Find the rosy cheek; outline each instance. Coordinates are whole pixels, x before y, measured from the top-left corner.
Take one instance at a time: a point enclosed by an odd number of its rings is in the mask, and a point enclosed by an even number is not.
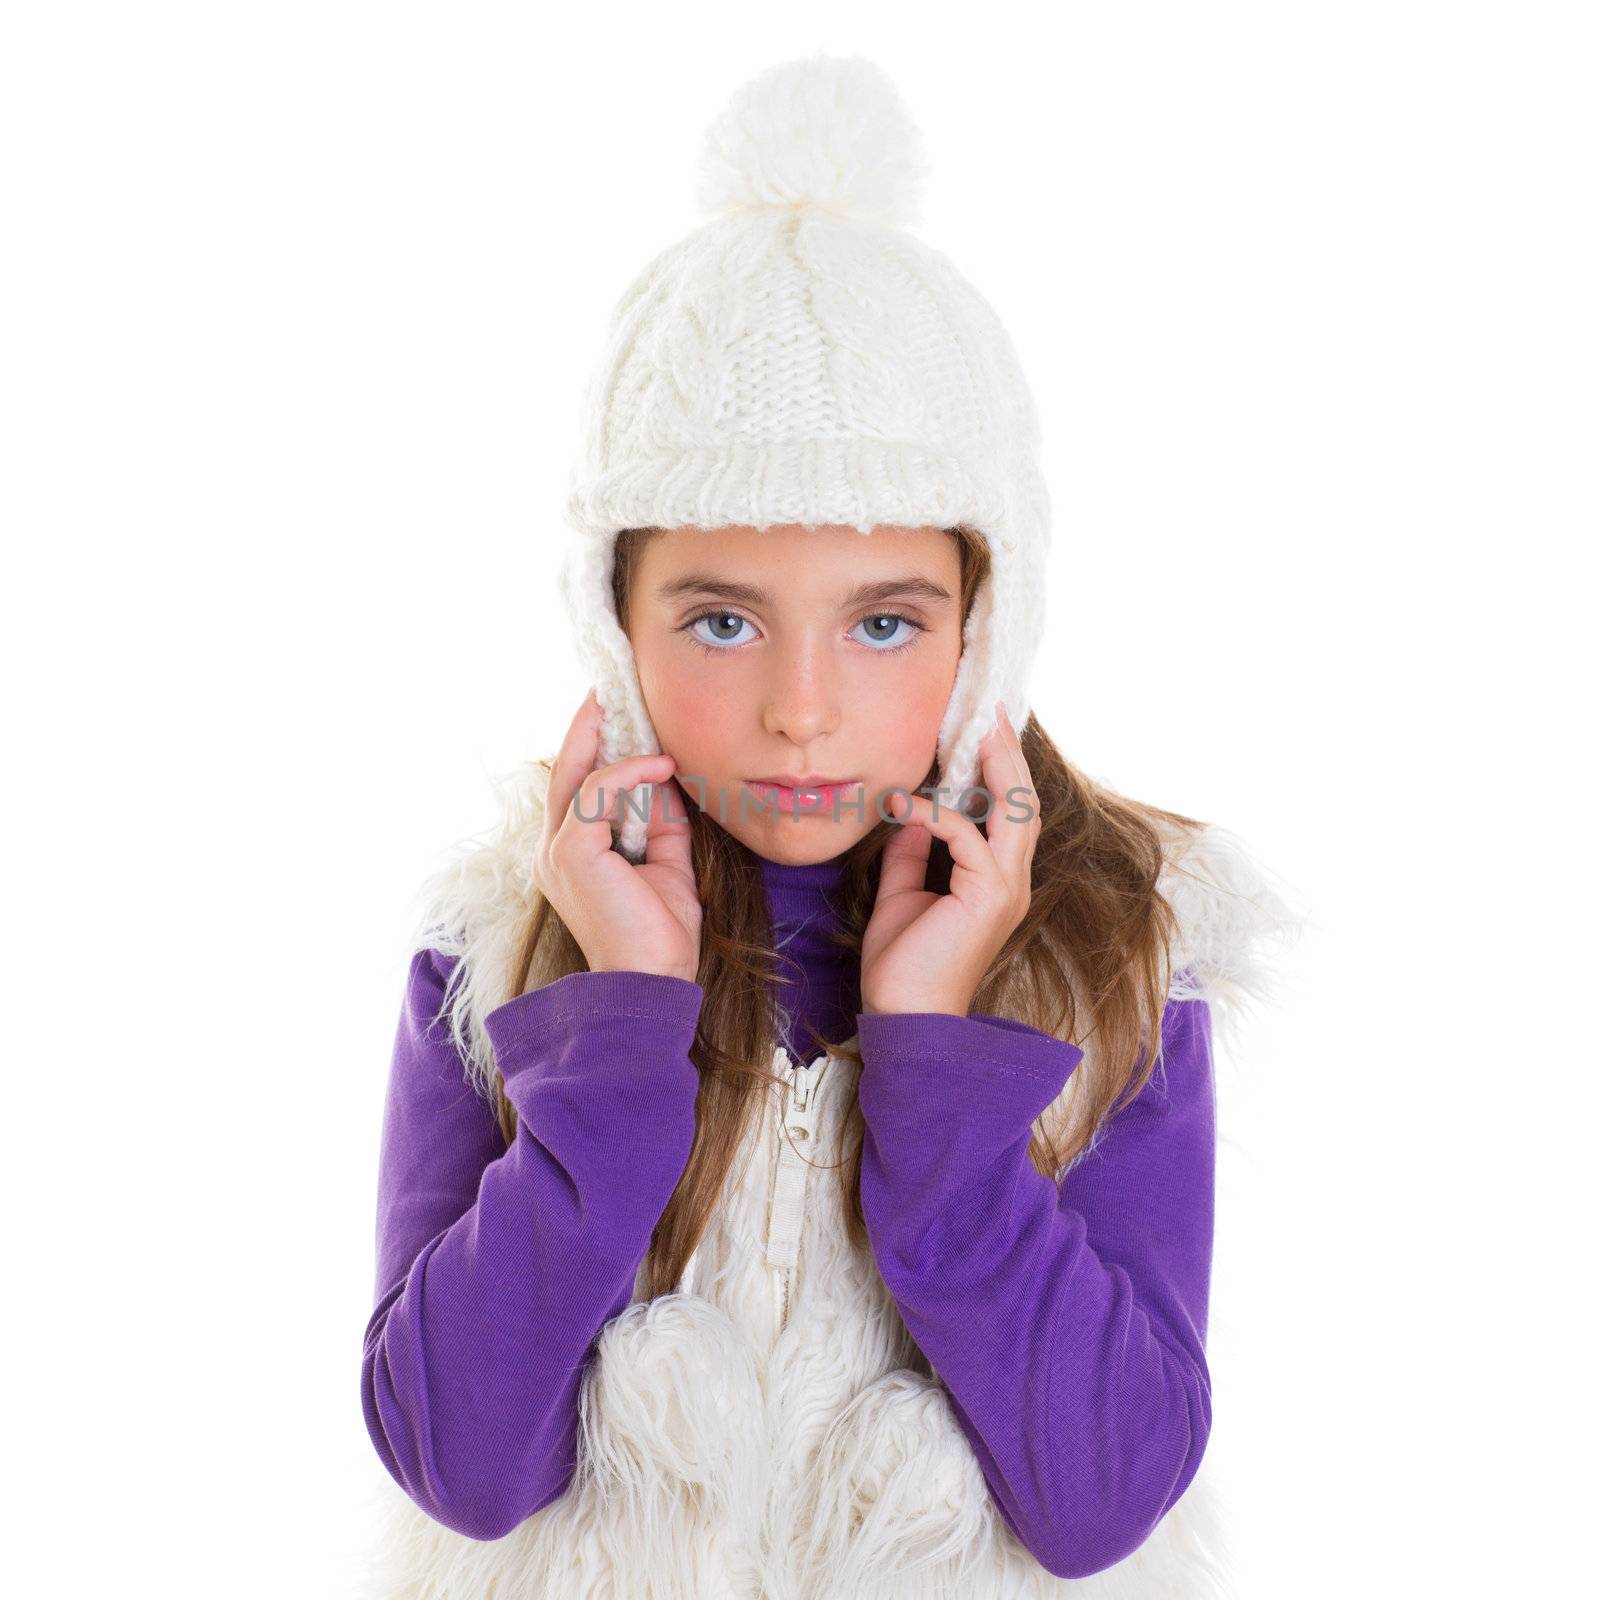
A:
[[[949,697],[949,686],[934,682],[924,682],[917,685],[910,697],[902,701],[899,715],[896,719],[895,732],[899,749],[906,756],[931,756],[938,731]]]
[[[918,782],[934,757],[939,727],[948,702],[954,667],[946,674],[942,665],[932,671],[929,663],[920,663],[917,672],[865,674],[847,718],[854,724],[853,748],[865,754],[875,775],[886,782]]]
[[[686,662],[641,662],[641,684],[651,718],[661,742],[687,767],[692,760],[699,771],[717,766],[713,758],[725,737],[732,738],[735,730],[744,726],[738,717],[739,693],[730,675],[705,672]]]

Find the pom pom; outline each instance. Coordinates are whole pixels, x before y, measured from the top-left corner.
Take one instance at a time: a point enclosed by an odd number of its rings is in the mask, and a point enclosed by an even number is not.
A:
[[[863,221],[907,227],[917,225],[928,162],[920,134],[886,71],[868,59],[820,54],[775,65],[742,86],[705,134],[695,199],[702,213],[714,216],[738,209],[814,207]]]

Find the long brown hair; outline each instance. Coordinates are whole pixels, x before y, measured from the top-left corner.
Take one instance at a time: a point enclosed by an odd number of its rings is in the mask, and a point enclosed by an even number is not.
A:
[[[1053,1133],[1036,1126],[1028,1151],[1037,1170],[1057,1180],[1107,1115],[1138,1093],[1154,1068],[1170,974],[1173,910],[1157,887],[1163,860],[1161,828],[1199,829],[1198,820],[1121,797],[1074,768],[1031,715],[1019,733],[1041,807],[1042,827],[1034,854],[1030,907],[976,990],[972,1012],[1009,1017],[1084,1047],[1092,1037],[1096,1071],[1075,1097],[1073,1122]],[[690,818],[692,860],[703,913],[699,981],[705,993],[690,1057],[700,1072],[696,1134],[684,1173],[652,1236],[648,1289],[651,1297],[673,1290],[720,1201],[735,1157],[774,1083],[772,996],[780,979],[758,856],[686,798],[675,802]],[[538,893],[507,984],[508,997],[587,968],[582,950],[548,902]],[[840,894],[841,926],[833,936],[859,960],[863,933],[875,902],[880,857],[895,822],[880,822],[846,853]],[[857,1248],[869,1247],[859,1190],[862,1119],[850,1106],[839,1180],[845,1185],[847,1229]],[[963,623],[989,567],[987,543],[969,528],[946,529],[959,542]],[[658,530],[646,528],[619,533],[612,579],[616,614],[626,631],[631,576],[646,540]],[[947,892],[953,863],[947,845],[935,837],[930,852],[927,887]],[[495,1073],[495,1110],[508,1145],[516,1133],[516,1113]],[[825,1042],[832,1054],[861,1060],[854,1040]],[[937,781],[937,761],[922,783]]]

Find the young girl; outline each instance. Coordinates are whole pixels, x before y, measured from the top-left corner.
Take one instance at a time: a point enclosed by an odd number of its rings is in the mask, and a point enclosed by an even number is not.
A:
[[[623,297],[594,383],[561,583],[593,684],[558,752],[502,784],[503,820],[431,881],[393,1057],[383,1134],[374,1308],[364,1336],[363,1406],[388,1502],[372,1591],[386,1596],[777,1600],[1222,1593],[1218,1521],[1203,1464],[1213,1415],[1206,1352],[1216,1142],[1211,1032],[1236,1000],[1268,992],[1259,944],[1292,916],[1231,836],[1090,782],[1028,714],[1049,525],[1032,403],[1004,327],[948,262],[907,232],[924,159],[891,85],[863,59],[819,56],[778,66],[745,87],[709,133],[702,171],[706,224],[655,259]]]

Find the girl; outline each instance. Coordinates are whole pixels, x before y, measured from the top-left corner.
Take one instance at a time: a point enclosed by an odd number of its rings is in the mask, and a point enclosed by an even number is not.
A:
[[[870,62],[820,56],[775,67],[739,92],[706,141],[701,196],[711,220],[653,261],[622,299],[593,386],[561,582],[593,688],[558,751],[502,784],[503,820],[430,882],[391,1066],[381,1160],[375,1303],[366,1331],[361,1390],[387,1503],[372,1592],[397,1597],[966,1597],[1222,1593],[1219,1531],[1204,1462],[1213,1409],[1206,1354],[1215,1146],[1212,1029],[1236,999],[1267,992],[1258,944],[1292,915],[1228,834],[1113,793],[1073,768],[1027,711],[1049,529],[1032,404],[1004,328],[949,264],[906,231],[924,161],[891,86]]]

